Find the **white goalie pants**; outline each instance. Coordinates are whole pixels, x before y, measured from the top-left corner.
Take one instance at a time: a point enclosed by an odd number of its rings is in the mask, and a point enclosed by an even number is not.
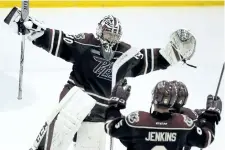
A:
[[[77,135],[76,142],[72,142],[68,150],[105,150],[106,136],[106,134],[104,130],[104,123],[102,122],[83,122],[77,133]]]

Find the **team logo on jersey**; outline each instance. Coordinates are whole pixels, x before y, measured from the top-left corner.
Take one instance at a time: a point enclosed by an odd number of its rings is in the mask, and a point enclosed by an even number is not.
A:
[[[133,112],[127,116],[127,121],[132,124],[135,123],[139,122],[139,112],[137,111],[135,112]]]
[[[184,121],[188,127],[192,127],[194,123],[193,120],[188,117],[189,116],[183,115]]]
[[[85,34],[83,33],[81,33],[73,36],[75,37],[73,38],[78,39],[85,39]]]
[[[111,81],[112,79],[112,70],[113,62],[108,61],[103,58],[94,56],[93,59],[100,63],[98,63],[98,64],[93,70],[94,73],[97,74],[97,77],[103,79]]]
[[[134,57],[134,58],[139,59],[143,59],[144,55],[140,52],[138,52]]]

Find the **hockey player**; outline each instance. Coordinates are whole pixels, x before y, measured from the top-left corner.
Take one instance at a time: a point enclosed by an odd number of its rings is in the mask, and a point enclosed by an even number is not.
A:
[[[127,99],[128,99],[131,87],[127,86],[126,81],[123,80],[118,83],[113,90],[111,98],[108,109],[106,111],[106,116],[105,131],[113,137],[117,138],[126,146],[128,150],[177,150],[184,145],[188,143],[189,145],[194,146],[201,148],[205,148],[214,141],[215,127],[215,123],[220,121],[220,115],[222,108],[222,102],[219,97],[214,101],[210,95],[207,99],[206,110],[201,116],[202,121],[200,126],[196,125],[188,116],[177,113],[171,113],[170,109],[174,104],[177,99],[182,99],[186,96],[188,91],[177,91],[178,87],[170,82],[166,81],[162,81],[156,84],[155,88],[153,90],[153,98],[152,103],[154,106],[154,110],[152,113],[141,111],[137,111],[132,113],[125,117],[121,115],[120,110],[125,108]]]
[[[184,97],[179,97],[179,99],[177,99],[175,103],[171,109],[171,112],[176,113],[178,113],[186,115],[194,121],[197,125],[201,125],[201,121],[202,121],[201,115],[205,112],[205,109],[198,109],[192,110],[189,108],[183,106],[186,104],[188,97],[188,93],[189,92],[186,92],[187,95],[184,95]],[[187,89],[186,85],[183,83],[179,81],[171,81],[172,84],[176,84],[177,90],[181,92],[183,91],[187,91]],[[180,148],[183,150],[190,150],[191,148],[191,146],[187,145],[186,144],[184,148]],[[213,99],[213,96],[211,95],[209,95],[208,99]],[[200,115],[200,119],[199,117]],[[219,119],[220,121],[220,118]]]
[[[199,114],[194,110],[192,110],[183,106],[186,104],[189,94],[190,93],[184,91],[188,91],[186,85],[183,83],[179,81],[173,80],[175,81],[171,81],[172,84],[176,84],[174,85],[176,86],[178,91],[186,93],[187,94],[182,96],[184,97],[178,97],[180,98],[176,100],[172,108],[170,108],[171,112],[184,114],[186,115],[194,121],[197,121],[198,117],[201,114]]]
[[[42,23],[31,17],[23,24],[20,23],[20,10],[14,7],[4,20],[4,21],[12,27],[18,32],[18,27],[22,27],[26,28],[27,38],[35,45],[47,51],[47,52],[68,62],[73,63],[73,67],[68,80],[60,95],[60,101],[73,86],[77,86],[81,88],[96,100],[96,104],[89,115],[85,119],[81,127],[74,138],[76,148],[79,149],[90,147],[94,150],[97,149],[105,149],[104,143],[105,139],[104,131],[105,111],[108,106],[109,96],[110,96],[112,87],[121,79],[127,77],[134,77],[158,70],[163,69],[167,69],[168,67],[183,61],[190,60],[195,51],[196,43],[196,39],[188,30],[180,29],[172,33],[169,41],[165,48],[143,49],[135,48],[128,44],[120,41],[122,34],[122,27],[120,21],[115,17],[111,15],[104,17],[98,24],[96,33],[96,37],[91,33],[82,33],[75,35],[71,35],[67,34],[62,31],[45,27]],[[52,139],[52,133],[54,133],[54,122],[50,128],[48,136],[48,145],[51,145]]]

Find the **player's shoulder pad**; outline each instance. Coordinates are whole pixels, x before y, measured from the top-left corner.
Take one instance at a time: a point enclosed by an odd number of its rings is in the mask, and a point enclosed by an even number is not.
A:
[[[118,45],[118,48],[117,49],[121,52],[125,52],[131,48],[131,45],[127,43],[121,41]]]
[[[79,44],[79,43],[83,45],[89,46],[100,47],[100,41],[96,39],[93,33],[80,33],[75,35],[74,36],[74,41]]]
[[[138,127],[149,126],[150,123],[151,125],[151,121],[150,114],[148,112],[140,111],[137,111],[133,112],[126,116],[125,120],[127,124],[131,127]]]
[[[140,120],[140,111],[135,111],[129,114],[125,117],[126,123],[132,125],[137,124]]]
[[[174,120],[176,120],[175,122],[177,127],[175,128],[185,129],[183,130],[187,129],[185,130],[191,130],[195,125],[193,120],[186,115],[182,114],[175,113],[172,115]]]
[[[187,116],[193,120],[194,121],[196,121],[198,119],[198,115],[195,111],[190,109],[191,108],[182,107],[180,110],[181,114],[183,114]]]

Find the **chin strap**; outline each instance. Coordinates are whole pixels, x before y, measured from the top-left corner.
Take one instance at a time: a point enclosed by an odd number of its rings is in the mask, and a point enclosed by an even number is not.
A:
[[[198,67],[187,63],[186,62],[185,58],[184,60],[182,60],[186,65],[190,67],[196,68]]]
[[[152,101],[150,108],[150,115],[152,113],[152,109],[153,103]]]

